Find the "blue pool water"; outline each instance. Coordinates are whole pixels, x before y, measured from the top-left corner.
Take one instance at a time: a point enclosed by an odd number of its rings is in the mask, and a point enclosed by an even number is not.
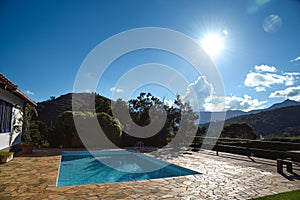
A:
[[[62,154],[58,177],[57,182],[57,186],[68,186],[90,184],[96,184],[116,182],[123,182],[139,180],[144,180],[160,178],[181,176],[199,174],[198,172],[175,165],[167,163],[151,157],[138,153],[126,151],[102,151],[95,153],[94,151],[92,154],[87,151],[78,151],[76,152],[63,152]],[[153,169],[158,169],[154,171],[149,171],[149,169]],[[107,163],[110,163],[108,167]],[[109,166],[114,166],[113,168]]]

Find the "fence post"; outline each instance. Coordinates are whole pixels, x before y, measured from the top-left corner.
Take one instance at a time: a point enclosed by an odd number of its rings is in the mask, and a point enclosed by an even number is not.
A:
[[[249,149],[249,140],[247,140],[246,143],[246,148],[249,153],[249,158],[251,155],[251,153]]]

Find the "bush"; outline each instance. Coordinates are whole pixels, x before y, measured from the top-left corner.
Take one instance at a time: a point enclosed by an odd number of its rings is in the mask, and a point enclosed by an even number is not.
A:
[[[105,134],[111,142],[118,146],[122,145],[121,144],[121,141],[122,129],[121,125],[117,119],[115,119],[107,113],[101,112],[102,113],[97,113],[97,118],[102,129]]]
[[[50,131],[47,138],[49,142],[51,147],[63,147],[67,148],[72,147],[84,147],[80,137],[77,132],[74,122],[74,118],[76,117],[78,121],[82,122],[82,126],[78,128],[85,129],[89,129],[87,121],[88,122],[95,116],[92,112],[66,111],[59,115],[55,124],[53,131]],[[108,114],[103,112],[101,113],[97,113],[97,118],[103,130],[106,135],[114,144],[119,145],[120,141],[120,136],[122,132],[122,129],[120,125],[117,120],[116,120]]]
[[[265,140],[270,141],[276,141],[287,142],[300,143],[300,136],[296,136],[294,137],[279,137],[265,138]]]
[[[246,123],[230,123],[232,124],[225,125],[220,136],[222,138],[226,137],[233,138],[250,139],[254,140],[254,139],[258,138],[257,137],[253,130],[251,126],[250,126]]]

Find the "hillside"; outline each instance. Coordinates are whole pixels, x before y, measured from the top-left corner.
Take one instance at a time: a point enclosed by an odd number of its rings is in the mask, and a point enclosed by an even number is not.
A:
[[[59,96],[61,97],[51,99],[43,102],[38,103],[38,105],[37,109],[39,114],[37,118],[37,120],[44,121],[47,125],[51,125],[51,123],[55,123],[58,116],[63,112],[72,110],[72,95],[76,95],[77,99],[76,106],[79,110],[83,110],[87,111],[92,109],[87,107],[87,106],[92,99],[93,97],[94,96],[89,93],[79,93],[75,94],[71,93],[66,94]],[[107,98],[96,94],[95,99],[95,104],[96,112],[105,112],[109,113],[110,111],[111,105],[110,107],[111,101]]]
[[[282,101],[284,102],[273,104],[270,108],[269,106],[268,110],[271,110],[284,107],[293,106],[299,106],[300,104],[299,102],[287,99],[288,100]]]
[[[239,116],[226,120],[226,123],[239,122],[245,122],[252,126],[255,132],[258,136],[261,135],[265,137],[276,136],[300,136],[300,104],[295,106],[291,106],[265,111],[260,112],[255,114],[243,115]]]
[[[70,93],[68,94],[62,95],[59,97],[55,99],[53,99],[38,103],[37,105],[38,115],[37,119],[44,122],[48,125],[55,122],[59,114],[63,112],[68,110],[72,110],[72,94]]]

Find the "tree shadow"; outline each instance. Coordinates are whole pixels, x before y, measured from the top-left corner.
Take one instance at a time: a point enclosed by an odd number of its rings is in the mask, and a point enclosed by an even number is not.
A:
[[[33,149],[33,152],[29,154],[26,154],[22,152],[22,150],[18,152],[15,153],[15,157],[46,157],[57,156],[61,155],[62,151],[64,151],[67,149],[50,148],[39,148],[37,149]]]

